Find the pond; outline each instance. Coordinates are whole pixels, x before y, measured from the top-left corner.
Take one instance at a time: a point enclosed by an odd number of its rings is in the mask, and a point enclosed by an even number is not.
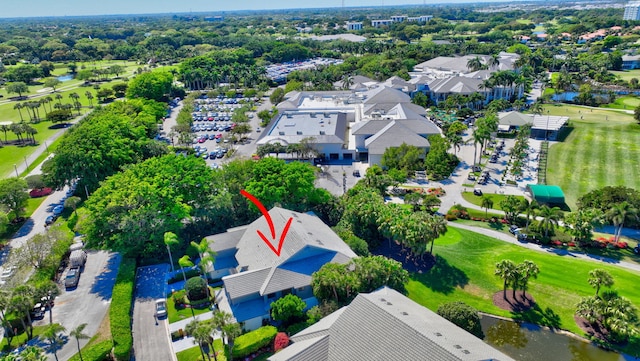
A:
[[[536,361],[543,360],[566,361],[616,361],[631,360],[635,358],[604,350],[582,340],[535,325],[523,323],[519,324],[511,321],[495,318],[484,314],[481,319],[482,328],[485,335],[485,342],[518,361]]]
[[[73,79],[73,75],[68,74],[66,75],[64,75],[56,78],[62,82],[68,81]]]

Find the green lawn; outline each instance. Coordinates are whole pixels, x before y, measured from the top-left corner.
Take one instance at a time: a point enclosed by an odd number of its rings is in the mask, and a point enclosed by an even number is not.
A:
[[[576,207],[576,202],[579,197],[592,190],[608,185],[622,185],[640,190],[640,154],[640,126],[635,123],[632,116],[618,111],[599,109],[590,109],[568,105],[546,105],[550,115],[569,115],[571,131],[564,141],[551,146],[549,152],[547,175],[548,184],[559,185],[564,191],[567,204],[572,208]]]
[[[202,355],[200,350],[198,346],[193,347],[176,353],[177,359],[179,361],[194,361],[202,359]],[[223,347],[222,342],[219,338],[214,341],[214,349],[219,352],[216,356],[216,361],[226,361],[227,359],[226,354],[222,350]]]
[[[621,71],[609,71],[613,74],[619,76],[622,80],[629,81],[633,78],[639,79],[640,81],[640,69],[633,69],[635,70]]]
[[[601,106],[604,108],[615,109],[632,110],[640,105],[640,99],[636,96],[624,96],[616,99],[613,103],[608,104]]]
[[[171,323],[183,320],[192,317],[192,313],[190,308],[176,309],[175,304],[172,297],[168,297],[167,300],[168,322]],[[193,312],[196,316],[204,313],[211,312],[209,308],[199,309],[194,308]]]
[[[415,301],[433,310],[443,303],[460,300],[484,312],[563,329],[583,335],[573,318],[575,306],[582,297],[594,295],[594,290],[587,282],[589,271],[595,268],[604,269],[611,273],[615,280],[614,288],[623,296],[631,300],[636,306],[640,306],[640,290],[637,286],[637,281],[640,274],[624,270],[615,266],[533,251],[521,247],[496,240],[480,234],[459,229],[449,228],[448,232],[436,241],[434,251],[438,258],[435,267],[425,274],[413,274],[407,285],[408,296]],[[526,259],[535,262],[541,270],[538,279],[531,280],[529,291],[536,301],[537,307],[524,313],[512,313],[493,306],[492,295],[502,290],[502,281],[494,274],[495,264],[503,259],[509,259],[517,263]],[[636,339],[626,351],[632,354],[640,350],[640,340]]]
[[[507,195],[501,194],[495,194],[485,193],[484,196],[489,196],[493,202],[493,207],[488,209],[502,210],[502,209],[499,203],[507,197]],[[462,195],[465,200],[475,205],[481,206],[482,202],[483,196],[477,196],[472,193],[474,192],[462,192]],[[515,196],[519,200],[524,199],[524,196]]]
[[[14,165],[24,164],[27,157],[33,153],[38,146],[29,144],[25,146],[19,145],[7,145],[0,148],[0,178],[15,176]],[[44,121],[37,124],[29,124],[39,132],[35,136],[37,142],[43,142],[54,134],[58,129],[51,129],[52,123],[50,122]],[[15,134],[11,132],[7,132],[7,140],[10,141],[18,139]],[[0,136],[4,142],[4,134],[0,132]],[[48,148],[51,152],[52,147]]]

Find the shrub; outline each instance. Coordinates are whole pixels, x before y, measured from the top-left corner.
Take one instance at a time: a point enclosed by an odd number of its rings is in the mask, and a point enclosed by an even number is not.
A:
[[[286,328],[286,333],[289,335],[294,335],[310,326],[311,325],[308,321],[306,322],[300,322],[293,324]]]
[[[125,361],[130,359],[130,354],[133,343],[131,328],[131,318],[130,313],[132,301],[136,266],[135,259],[125,258],[121,262],[112,295],[112,301],[109,313],[111,332],[114,345],[113,353],[116,360]]]
[[[480,318],[476,309],[460,301],[459,301],[442,304],[437,310],[437,314],[448,320],[477,337],[482,338],[484,337],[481,327]]]
[[[174,275],[168,280],[168,284],[172,284],[178,282],[183,281],[183,277],[182,272],[179,272]],[[192,270],[185,271],[185,274],[187,279],[198,276],[200,272],[196,269],[192,269]]]
[[[199,277],[194,277],[189,279],[188,279],[185,285],[185,290],[188,298],[190,302],[196,302],[202,300],[208,299],[208,287],[207,283],[203,278]]]
[[[277,329],[273,326],[264,326],[240,336],[237,339],[236,337],[232,354],[233,358],[241,358],[249,355],[272,343],[277,333]]]
[[[289,345],[289,338],[286,333],[282,332],[278,332],[276,336],[274,341],[274,345],[273,346],[274,352],[277,352],[286,347]]]
[[[293,294],[289,294],[271,303],[271,315],[274,320],[283,322],[285,324],[290,324],[302,319],[304,316],[304,310],[306,306],[305,302],[299,297]]]
[[[113,346],[111,340],[107,340],[94,344],[90,346],[85,346],[81,352],[83,361],[102,361],[107,360],[107,357],[111,351]],[[80,356],[81,355],[77,354],[69,359],[69,361],[80,361]]]

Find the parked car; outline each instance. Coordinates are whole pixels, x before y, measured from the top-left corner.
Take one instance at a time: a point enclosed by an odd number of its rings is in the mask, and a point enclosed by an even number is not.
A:
[[[65,288],[69,289],[70,288],[74,288],[78,286],[80,275],[80,269],[78,268],[71,268],[67,273],[66,277],[64,282]]]
[[[469,173],[468,177],[467,179],[472,181],[476,180],[475,174],[474,176],[472,173]]]
[[[482,190],[480,188],[476,188],[473,190],[473,194],[477,196],[482,196],[483,194]]]
[[[62,205],[58,205],[54,207],[52,211],[54,215],[59,216],[64,210],[64,206]]]
[[[48,226],[54,223],[56,219],[57,218],[53,215],[49,215],[45,220],[45,226]]]
[[[361,175],[359,170],[354,170],[353,172],[353,176],[356,177],[360,177]]]
[[[158,319],[162,318],[167,316],[167,304],[165,299],[159,299],[155,301],[155,303],[156,309],[155,314]]]

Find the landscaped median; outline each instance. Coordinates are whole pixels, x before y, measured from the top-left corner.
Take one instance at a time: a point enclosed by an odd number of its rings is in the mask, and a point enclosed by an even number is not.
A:
[[[481,311],[518,320],[570,331],[578,335],[585,335],[574,320],[576,306],[582,297],[594,295],[594,290],[588,283],[589,271],[597,268],[605,270],[611,274],[616,282],[613,288],[619,291],[620,295],[626,297],[636,306],[640,305],[640,289],[637,284],[640,274],[611,265],[561,256],[551,253],[536,252],[522,247],[496,240],[478,233],[450,227],[446,234],[435,241],[434,253],[437,257],[436,265],[425,274],[413,274],[406,287],[409,298],[435,311],[442,304],[453,301],[462,301]],[[492,295],[503,288],[502,280],[494,274],[496,263],[504,259],[509,259],[516,263],[528,260],[535,262],[540,268],[540,273],[537,279],[531,281],[527,290],[536,300],[536,306],[525,312],[508,312],[494,305]],[[621,350],[629,354],[637,354],[640,350],[640,339],[635,337]]]
[[[112,301],[109,312],[111,332],[114,346],[113,353],[116,359],[120,361],[129,360],[131,351],[133,344],[133,339],[131,327],[131,309],[135,278],[136,263],[134,259],[128,258],[124,258],[121,263],[112,294]]]

